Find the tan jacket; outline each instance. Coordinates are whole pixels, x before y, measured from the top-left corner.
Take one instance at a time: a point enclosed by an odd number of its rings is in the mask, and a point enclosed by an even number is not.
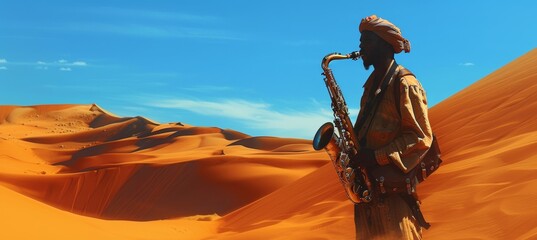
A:
[[[413,75],[408,75],[398,79],[394,79],[387,89],[380,101],[376,113],[372,113],[366,120],[361,129],[355,129],[357,138],[360,139],[365,135],[367,126],[371,125],[366,135],[367,147],[375,150],[376,161],[381,165],[393,163],[406,173],[416,166],[419,161],[429,148],[432,141],[432,132],[428,117],[428,111],[426,93],[419,81]],[[364,85],[364,93],[361,100],[361,107],[358,118],[361,118],[364,113],[362,111],[368,98],[376,72],[373,72]],[[394,81],[399,81],[400,100],[395,102],[394,85]],[[401,117],[396,107],[396,102],[400,103]],[[399,66],[397,70],[403,67]]]

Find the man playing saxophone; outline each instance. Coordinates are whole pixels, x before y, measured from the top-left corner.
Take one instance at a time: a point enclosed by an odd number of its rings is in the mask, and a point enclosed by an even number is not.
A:
[[[396,169],[406,173],[415,167],[431,145],[433,137],[428,117],[427,99],[423,87],[413,74],[395,62],[394,55],[403,51],[410,52],[410,42],[403,37],[400,30],[393,24],[374,15],[363,19],[359,25],[360,37],[360,53],[366,71],[373,65],[374,69],[365,84],[360,104],[361,108],[354,126],[354,132],[360,146],[359,151],[351,161],[354,166],[366,169],[371,172],[384,166],[392,165]],[[381,181],[381,190],[377,191],[372,201],[355,204],[354,217],[357,239],[421,239],[421,229],[423,221],[419,223],[419,217],[401,194],[386,192],[383,188]],[[390,81],[388,85],[383,89],[383,81]],[[382,99],[375,100],[375,96]],[[374,179],[377,183],[380,179]],[[416,189],[412,188],[413,194]]]

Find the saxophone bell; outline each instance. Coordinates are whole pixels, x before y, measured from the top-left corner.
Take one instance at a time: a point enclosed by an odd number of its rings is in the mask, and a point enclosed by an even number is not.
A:
[[[313,140],[313,148],[316,150],[320,150],[325,149],[331,159],[337,159],[341,151],[341,149],[338,143],[340,138],[335,134],[335,130],[334,126],[332,122],[327,122],[321,126],[316,133]]]
[[[331,122],[327,122],[321,126],[316,133],[313,140],[313,146],[315,150],[321,150],[332,140],[334,133],[334,126]]]

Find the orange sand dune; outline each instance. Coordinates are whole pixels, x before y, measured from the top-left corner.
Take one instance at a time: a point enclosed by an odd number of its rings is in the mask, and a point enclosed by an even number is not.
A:
[[[537,239],[537,203],[537,129],[537,56],[537,49],[535,49],[439,104],[431,110],[431,119],[434,128],[438,133],[446,161],[435,177],[422,186],[425,197],[424,211],[429,212],[430,220],[434,222],[433,228],[425,234],[432,239],[472,238],[489,239]]]
[[[264,137],[253,137],[231,130],[212,128],[193,127],[179,123],[161,124],[139,117],[131,118],[121,118],[108,113],[95,105],[45,105],[27,107],[5,106],[0,108],[0,143],[2,167],[0,171],[0,183],[18,192],[52,206],[75,213],[105,219],[144,220],[154,220],[217,214],[222,215],[239,208],[299,178],[325,164],[326,160],[324,153],[312,151],[310,141],[295,139],[280,139]]]
[[[0,106],[0,227],[0,239],[139,239],[353,239],[352,205],[346,198],[325,153],[313,151],[309,140],[249,136],[232,130],[198,127],[180,123],[159,124],[143,117],[125,118],[116,116],[95,105],[43,105],[26,107],[16,106]],[[533,50],[431,109],[430,118],[443,152],[443,167],[419,187],[425,217],[434,225],[424,233],[425,239],[537,239],[537,204],[537,163],[537,119],[535,115],[537,95],[537,50]]]

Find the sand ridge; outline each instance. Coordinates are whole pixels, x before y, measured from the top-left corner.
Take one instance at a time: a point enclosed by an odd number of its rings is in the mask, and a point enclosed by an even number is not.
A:
[[[203,127],[195,127],[180,123],[159,124],[142,117],[122,118],[109,113],[96,105],[45,105],[41,106],[10,106],[0,107],[0,113],[4,120],[0,126],[3,167],[0,171],[0,183],[28,196],[58,208],[79,214],[105,219],[150,220],[217,214],[223,215],[293,181],[327,163],[324,153],[313,151],[310,141],[293,139],[274,140],[264,137],[253,137],[231,130]],[[286,147],[275,152],[254,146]]]

